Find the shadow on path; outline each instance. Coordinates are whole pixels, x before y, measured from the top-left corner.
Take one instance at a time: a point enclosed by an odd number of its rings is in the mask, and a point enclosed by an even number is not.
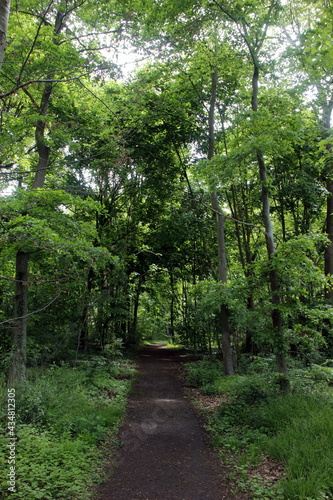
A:
[[[110,467],[110,479],[98,488],[98,499],[105,500],[226,500],[245,498],[241,496],[234,497],[230,492],[222,466],[207,442],[207,437],[190,405],[183,395],[180,381],[176,378],[178,364],[182,359],[181,355],[173,350],[164,349],[162,344],[147,346],[139,355],[139,370],[141,375],[134,385],[133,390],[128,402],[126,419],[120,433],[121,446],[115,464]]]

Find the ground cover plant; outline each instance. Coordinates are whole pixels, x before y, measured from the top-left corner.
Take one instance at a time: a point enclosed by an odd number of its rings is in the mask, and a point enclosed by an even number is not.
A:
[[[332,498],[333,488],[333,393],[331,387],[333,379],[333,369],[326,366],[312,365],[306,368],[295,368],[291,370],[291,390],[282,392],[277,377],[269,367],[271,363],[269,359],[257,359],[249,373],[230,377],[221,377],[220,362],[205,360],[187,364],[187,381],[206,395],[225,395],[217,410],[206,410],[208,417],[207,427],[212,436],[212,442],[222,453],[224,460],[230,463],[234,472],[238,470],[237,481],[249,494],[251,498],[262,499],[277,498],[293,500],[320,500]],[[285,473],[267,482],[253,474],[253,469],[268,457],[282,465]]]
[[[1,468],[1,482],[2,498],[20,499],[65,499],[72,500],[89,498],[89,489],[94,481],[98,480],[103,470],[102,442],[115,439],[125,407],[126,398],[135,369],[131,362],[123,360],[111,361],[101,357],[91,357],[73,366],[67,364],[60,366],[54,365],[46,369],[30,369],[25,386],[16,390],[16,435],[17,439],[16,452],[16,492],[9,492],[7,482],[8,436],[0,434],[0,458],[5,467]],[[1,390],[1,399],[5,401],[7,390],[4,386]],[[2,428],[6,429],[5,408],[2,415]]]

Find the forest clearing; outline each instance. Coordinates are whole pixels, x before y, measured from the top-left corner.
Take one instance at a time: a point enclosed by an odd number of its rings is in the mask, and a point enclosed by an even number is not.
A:
[[[0,0],[0,286],[1,498],[16,500],[99,500],[98,491],[110,497],[111,478],[118,475],[116,499],[143,500],[257,499],[324,500],[333,498],[333,164],[332,150],[333,70],[333,5],[331,0],[71,0]],[[150,483],[133,485],[140,472],[148,472],[152,466]],[[154,448],[161,461],[144,463]],[[131,467],[113,468],[122,455]],[[125,425],[140,426],[134,438]],[[162,396],[152,394],[166,380]],[[129,440],[135,453],[126,449]],[[170,454],[179,454],[173,464]]]

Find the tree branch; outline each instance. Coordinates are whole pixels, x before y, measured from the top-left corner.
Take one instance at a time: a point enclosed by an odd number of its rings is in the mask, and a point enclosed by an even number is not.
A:
[[[41,20],[38,26],[34,39],[26,57],[22,65],[17,81],[20,82],[23,72],[28,61],[32,53],[37,42],[37,41],[39,34],[44,22],[44,20],[52,5],[54,1],[55,0],[51,0],[45,11]]]
[[[4,94],[0,94],[0,99],[7,97],[11,95],[21,89],[32,84],[39,83],[63,83],[77,80],[92,73],[96,69],[88,71],[87,72],[77,76],[64,79],[42,79],[30,80],[26,82],[16,86],[12,89]]]
[[[209,205],[200,200],[200,203],[207,208],[208,208],[215,213],[226,218],[234,221],[235,222],[240,224],[254,227],[258,229],[266,236],[266,233],[263,228],[253,223],[246,222],[239,220],[220,211],[216,210]]]
[[[12,323],[20,319],[24,319],[28,317],[43,311],[48,308],[51,304],[57,300],[61,294],[61,292],[59,292],[54,299],[53,299],[47,304],[41,308],[25,315],[17,317],[1,322],[0,325],[9,324],[7,323]]]

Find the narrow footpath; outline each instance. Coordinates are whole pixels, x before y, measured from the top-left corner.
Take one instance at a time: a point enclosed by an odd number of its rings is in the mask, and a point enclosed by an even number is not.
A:
[[[118,455],[110,465],[108,472],[109,479],[98,488],[98,500],[238,500],[246,498],[241,495],[234,496],[231,491],[227,481],[225,471],[218,458],[209,445],[208,439],[188,401],[183,396],[181,382],[177,377],[177,373],[181,359],[179,355],[171,350],[164,349],[161,345],[152,345],[143,350],[139,358],[140,377],[135,383],[128,403],[126,419],[120,433],[121,446]]]

